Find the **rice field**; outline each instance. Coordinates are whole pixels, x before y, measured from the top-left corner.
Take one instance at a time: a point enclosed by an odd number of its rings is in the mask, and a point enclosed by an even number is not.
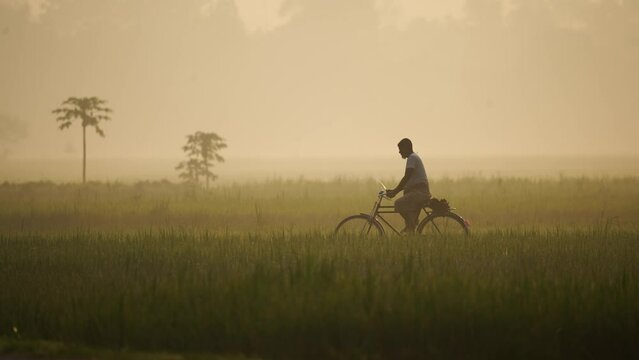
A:
[[[357,358],[364,359],[465,358],[631,358],[639,355],[639,178],[564,178],[554,179],[488,178],[439,179],[431,184],[435,196],[447,198],[471,224],[471,237],[438,238],[393,236],[380,239],[334,236],[331,229],[345,216],[370,210],[379,186],[374,181],[337,179],[331,181],[285,180],[219,186],[208,191],[161,181],[133,184],[93,183],[86,186],[44,183],[0,184],[0,355],[4,343],[47,340],[111,351],[107,357],[118,358],[132,352],[167,353],[182,357],[215,356],[270,358]]]

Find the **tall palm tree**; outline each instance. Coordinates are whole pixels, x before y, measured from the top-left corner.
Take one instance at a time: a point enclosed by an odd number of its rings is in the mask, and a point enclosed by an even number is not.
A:
[[[93,126],[98,134],[104,138],[104,133],[100,126],[100,122],[111,120],[109,115],[113,111],[105,105],[107,101],[96,97],[84,97],[82,98],[70,97],[63,102],[61,107],[52,111],[53,114],[57,115],[56,121],[60,122],[59,129],[63,130],[71,126],[74,120],[80,119],[83,133],[83,183],[86,183],[86,130],[87,126]]]

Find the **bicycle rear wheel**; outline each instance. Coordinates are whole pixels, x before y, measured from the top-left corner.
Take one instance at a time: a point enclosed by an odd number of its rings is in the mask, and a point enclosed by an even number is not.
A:
[[[470,233],[466,222],[463,218],[456,214],[449,211],[448,213],[438,214],[433,213],[427,217],[418,225],[417,232],[420,234],[431,237],[451,237],[466,236]]]
[[[346,218],[338,224],[335,230],[335,234],[347,236],[361,236],[378,237],[383,235],[384,231],[380,224],[369,216],[367,215],[362,214],[358,215],[354,215]]]

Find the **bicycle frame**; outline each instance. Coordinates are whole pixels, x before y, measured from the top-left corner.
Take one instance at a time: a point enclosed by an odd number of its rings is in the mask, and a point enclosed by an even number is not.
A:
[[[378,198],[373,207],[369,215],[371,222],[367,231],[369,231],[373,221],[377,221],[379,224],[383,223],[389,227],[395,234],[400,235],[402,233],[395,228],[382,216],[379,214],[398,214],[393,205],[381,205],[384,198],[389,198],[385,196],[385,191],[380,191],[378,194]],[[427,217],[432,213],[425,208],[427,207],[422,207],[422,209],[426,214]],[[382,225],[382,229],[384,228]]]

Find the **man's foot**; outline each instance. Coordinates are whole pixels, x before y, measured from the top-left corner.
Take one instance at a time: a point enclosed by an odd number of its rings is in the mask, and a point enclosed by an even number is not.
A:
[[[400,234],[405,235],[414,235],[415,233],[415,228],[413,227],[414,228],[404,227],[400,232]]]

